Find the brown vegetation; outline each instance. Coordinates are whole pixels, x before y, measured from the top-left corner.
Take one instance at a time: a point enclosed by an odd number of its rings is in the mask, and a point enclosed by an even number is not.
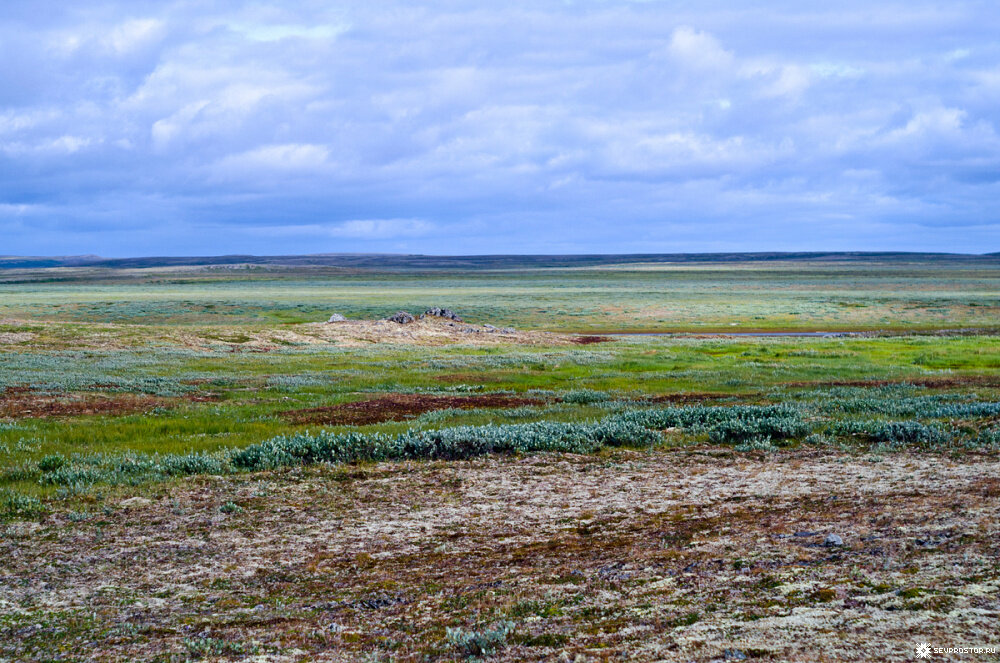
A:
[[[332,406],[294,410],[281,413],[288,421],[298,424],[350,425],[365,425],[389,421],[399,421],[430,411],[451,408],[506,408],[541,404],[539,399],[493,394],[466,396],[445,396],[418,394],[386,394],[378,398],[344,403]]]
[[[13,419],[89,415],[119,415],[145,412],[170,403],[169,399],[142,395],[125,394],[113,395],[83,394],[63,394],[55,395],[34,393],[23,389],[9,389],[0,395],[0,417]]]
[[[586,345],[600,343],[611,342],[615,339],[605,336],[588,335],[586,336],[580,336],[570,339],[572,343],[580,345]]]

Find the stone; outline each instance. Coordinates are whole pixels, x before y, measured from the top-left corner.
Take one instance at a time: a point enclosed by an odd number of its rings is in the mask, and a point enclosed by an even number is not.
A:
[[[347,318],[343,315],[338,313],[334,313],[336,314],[331,315],[327,322],[330,323],[347,321]]]
[[[835,534],[828,534],[824,541],[824,546],[830,547],[843,546],[843,540],[839,535]]]
[[[725,660],[743,660],[747,659],[747,655],[739,649],[725,649],[723,655]]]
[[[490,332],[494,332],[498,331],[498,328],[490,324],[484,324],[483,326],[486,331]]]
[[[434,307],[427,310],[420,317],[423,318],[428,316],[439,317],[462,323],[463,319],[450,309]]]
[[[415,320],[414,316],[404,311],[400,311],[395,314],[385,319],[394,322],[401,324],[408,324],[414,322]]]

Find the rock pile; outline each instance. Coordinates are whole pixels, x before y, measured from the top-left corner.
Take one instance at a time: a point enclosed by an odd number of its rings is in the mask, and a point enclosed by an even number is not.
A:
[[[385,319],[389,321],[395,322],[401,324],[408,324],[414,322],[415,320],[414,316],[405,311],[400,311],[395,314]]]
[[[457,322],[463,322],[463,319],[450,309],[433,307],[427,310],[422,314],[420,316],[421,319],[429,316],[445,318]]]
[[[331,315],[327,323],[342,322],[347,321],[347,318],[343,315],[338,313],[334,313],[336,314]]]

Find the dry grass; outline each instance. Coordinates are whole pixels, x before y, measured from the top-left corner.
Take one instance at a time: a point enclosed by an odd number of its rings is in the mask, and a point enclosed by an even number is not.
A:
[[[475,345],[515,344],[522,345],[564,345],[578,342],[577,337],[554,333],[535,331],[516,331],[505,333],[489,330],[481,326],[429,317],[409,324],[403,324],[382,320],[353,320],[335,323],[308,323],[296,326],[305,334],[346,347],[354,347],[377,343],[420,345],[442,345],[456,343]]]

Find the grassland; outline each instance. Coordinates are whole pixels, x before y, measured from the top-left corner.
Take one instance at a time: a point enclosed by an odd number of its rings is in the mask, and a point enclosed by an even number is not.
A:
[[[0,318],[156,324],[276,325],[322,320],[333,310],[355,318],[378,318],[402,309],[420,310],[444,302],[471,321],[557,331],[697,331],[847,329],[909,330],[948,327],[995,327],[998,319],[1000,258],[974,260],[891,261],[641,264],[531,270],[487,270],[451,269],[392,272],[376,272],[345,268],[260,266],[116,270],[61,268],[34,271],[0,270]]]
[[[474,656],[500,660],[912,660],[912,646],[995,646],[1000,589],[997,535],[1000,458],[999,265],[983,260],[887,261],[597,265],[521,270],[366,271],[358,268],[300,267],[5,270],[0,273],[0,511],[3,520],[0,660],[464,660]],[[314,324],[336,311],[360,319],[437,305],[457,309],[468,322]],[[883,330],[861,338],[717,337],[704,331],[731,330]],[[656,329],[678,332],[663,336],[595,336],[601,332]],[[507,335],[480,326],[517,326]]]

